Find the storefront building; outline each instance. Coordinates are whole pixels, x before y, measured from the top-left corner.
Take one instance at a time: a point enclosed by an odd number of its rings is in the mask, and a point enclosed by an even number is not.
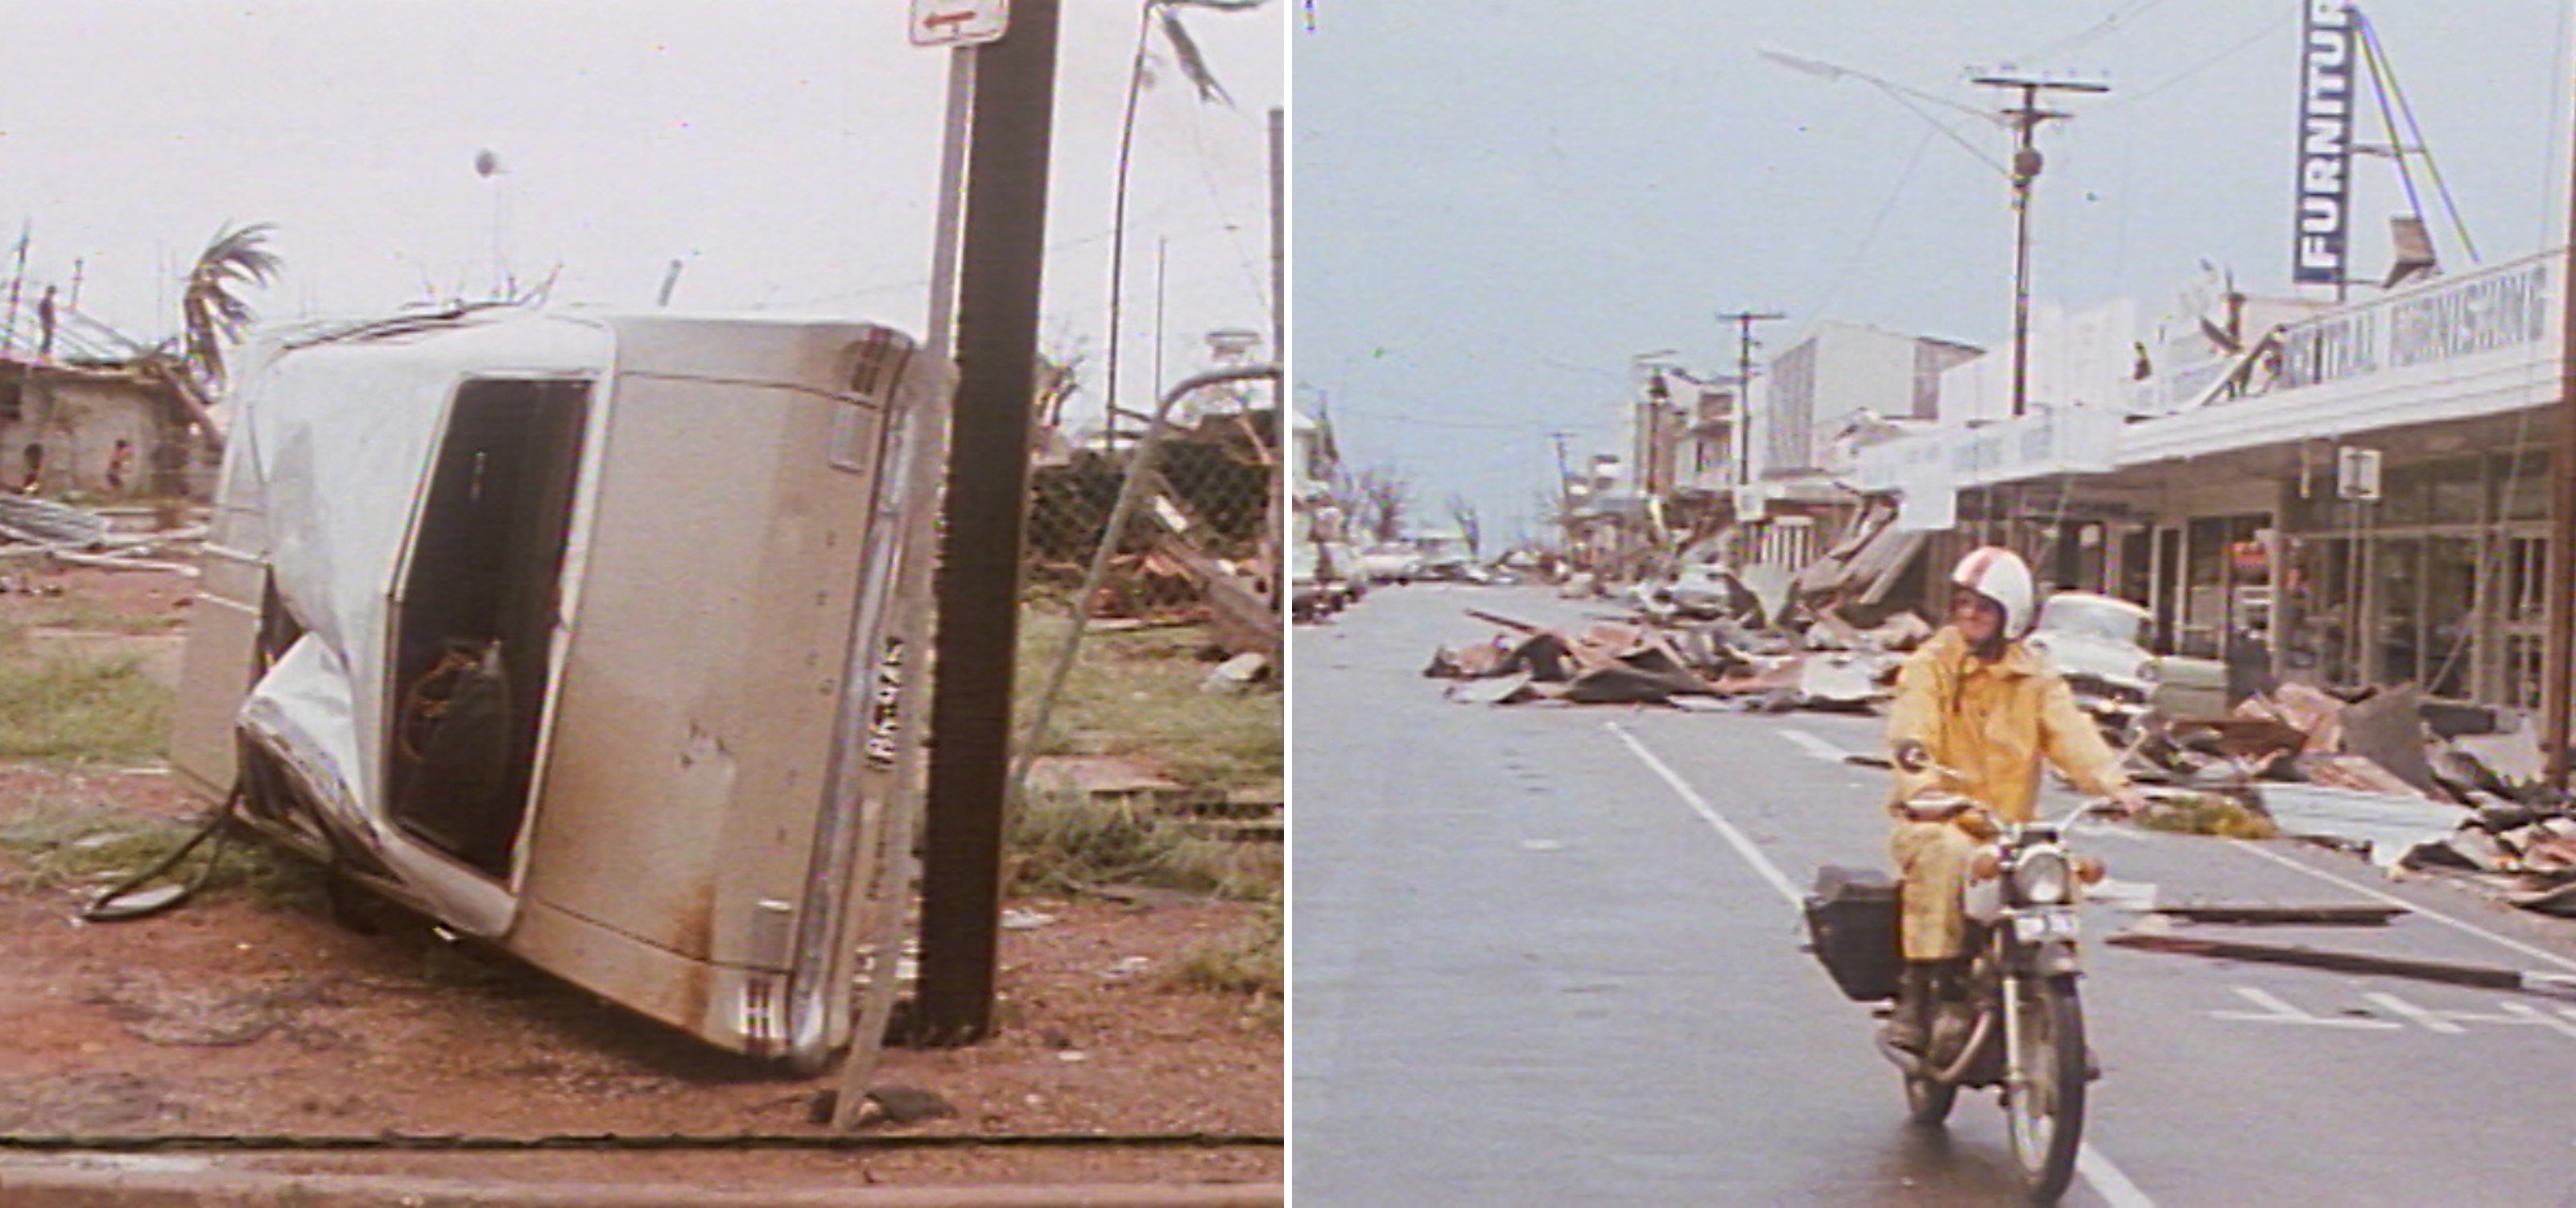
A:
[[[2278,676],[2332,684],[2415,682],[2432,695],[2526,708],[2538,705],[2554,437],[2561,367],[2565,253],[2554,251],[2414,286],[2278,327],[2252,343],[2220,384],[2169,409],[2138,415],[2102,407],[2036,408],[2021,418],[1894,441],[1862,451],[1857,485],[1901,500],[1900,525],[1936,534],[1927,555],[1936,560],[1973,541],[2004,540],[2024,551],[2051,586],[2110,592],[2149,605],[2171,651],[2217,658],[2252,643]]]

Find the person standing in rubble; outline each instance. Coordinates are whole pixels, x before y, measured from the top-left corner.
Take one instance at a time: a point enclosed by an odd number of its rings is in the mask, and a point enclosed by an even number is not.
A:
[[[2089,793],[2106,796],[2124,813],[2145,805],[2092,720],[2078,708],[2065,681],[2019,641],[2036,616],[2035,583],[2026,562],[2008,549],[1991,546],[1970,551],[1954,568],[1950,621],[1910,657],[1900,672],[1887,730],[1897,767],[1890,852],[1900,875],[1902,971],[1899,996],[1886,1030],[1890,1043],[1910,1051],[1923,1051],[1935,1000],[1956,996],[1965,954],[1965,921],[1960,900],[1972,854],[1993,836],[1990,822],[1973,811],[1918,819],[1905,804],[1927,790],[1952,789],[1982,803],[2001,821],[2032,820],[2043,757]]]
[[[104,477],[108,492],[113,495],[121,495],[125,493],[128,478],[135,460],[135,450],[131,441],[120,437],[115,442],[106,466]]]

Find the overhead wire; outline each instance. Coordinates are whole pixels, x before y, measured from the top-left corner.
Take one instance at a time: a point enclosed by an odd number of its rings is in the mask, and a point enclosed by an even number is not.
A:
[[[2025,61],[2046,59],[2057,57],[2115,31],[2122,23],[2134,19],[2159,6],[2165,0],[2134,0],[2087,28],[2023,57]]]
[[[2402,114],[2414,149],[2423,157],[2428,172],[2472,264],[2479,263],[2478,253],[2428,142],[2424,137],[2411,105],[2392,68],[2385,71],[2383,107],[2393,95],[2398,112]],[[2362,36],[2362,46],[2371,63],[2375,79],[2379,76],[2386,59],[2374,25],[2356,7],[2351,13]],[[2410,203],[2419,215],[2423,212],[2415,200],[2411,176],[2405,176]],[[2391,121],[2390,137],[2392,144],[2400,144],[2400,138]],[[2403,147],[2398,152],[2402,175],[2404,171]]]
[[[2118,94],[2097,108],[2097,112],[2123,109],[2137,105],[2188,80],[2238,54],[2269,36],[2297,15],[2294,7],[2279,11],[2248,35],[2222,49],[2189,64],[2169,76],[2136,90]]]
[[[1827,281],[1825,291],[1801,313],[1823,314],[1826,307],[1837,301],[1855,276],[1910,183],[1932,141],[1932,137],[1928,132],[1918,143],[1875,213],[1854,250],[1837,272]]]

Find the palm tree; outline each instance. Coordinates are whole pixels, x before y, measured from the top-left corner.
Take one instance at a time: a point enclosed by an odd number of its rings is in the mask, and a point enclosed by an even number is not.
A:
[[[182,327],[178,355],[172,356],[167,342],[147,360],[148,367],[167,382],[199,428],[211,450],[220,453],[225,442],[211,415],[210,406],[226,380],[225,345],[237,342],[256,314],[239,292],[246,286],[266,286],[280,273],[281,259],[265,245],[275,226],[270,222],[223,228],[198,257],[185,282],[181,296]]]
[[[280,259],[264,245],[275,224],[256,223],[220,231],[197,259],[187,279],[181,298],[184,339],[182,360],[206,396],[216,392],[225,382],[224,345],[236,342],[256,314],[237,291],[244,286],[266,286],[280,271]]]
[[[1214,75],[1176,10],[1184,8],[1202,8],[1223,11],[1247,11],[1264,6],[1268,0],[1144,0],[1140,14],[1140,27],[1129,81],[1116,170],[1111,254],[1111,280],[1105,374],[1104,405],[1111,410],[1110,421],[1114,428],[1117,403],[1118,351],[1122,307],[1124,251],[1128,186],[1139,99],[1147,78],[1147,57],[1151,32],[1159,24],[1184,77],[1190,81],[1202,102],[1214,101],[1230,105],[1233,101]]]

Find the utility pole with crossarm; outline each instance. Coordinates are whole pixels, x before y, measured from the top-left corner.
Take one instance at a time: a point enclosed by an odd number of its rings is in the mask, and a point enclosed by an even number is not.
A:
[[[2027,402],[2027,376],[2030,285],[2030,208],[2035,181],[2045,162],[2034,144],[2037,127],[2045,121],[2068,118],[2070,114],[2041,108],[2037,102],[2043,90],[2097,94],[2109,92],[2108,85],[2093,82],[1996,75],[1975,77],[1974,84],[2021,91],[2020,107],[2003,111],[2004,118],[2016,129],[2016,146],[2009,172],[2016,220],[2011,414],[2016,418],[2025,413]]]

